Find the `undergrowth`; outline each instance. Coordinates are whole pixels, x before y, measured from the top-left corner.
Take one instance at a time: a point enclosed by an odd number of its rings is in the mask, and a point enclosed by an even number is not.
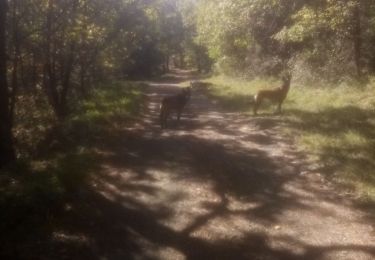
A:
[[[140,111],[142,104],[142,91],[145,86],[139,83],[123,82],[115,82],[97,87],[88,98],[75,108],[65,122],[58,124],[53,115],[46,101],[38,91],[34,92],[32,96],[28,95],[18,97],[31,106],[18,107],[15,128],[16,142],[19,160],[13,165],[0,171],[0,241],[1,245],[0,252],[10,256],[12,252],[7,252],[7,245],[16,245],[18,241],[38,230],[42,230],[53,222],[54,216],[63,210],[65,202],[75,196],[79,196],[80,192],[86,188],[89,182],[90,175],[96,172],[99,166],[99,162],[95,147],[99,141],[104,139],[110,134],[114,127],[120,127],[133,117]]]

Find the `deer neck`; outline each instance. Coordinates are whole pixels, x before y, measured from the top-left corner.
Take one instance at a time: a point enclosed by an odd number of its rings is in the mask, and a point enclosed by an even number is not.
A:
[[[283,92],[288,92],[290,87],[290,83],[284,83],[281,88]]]

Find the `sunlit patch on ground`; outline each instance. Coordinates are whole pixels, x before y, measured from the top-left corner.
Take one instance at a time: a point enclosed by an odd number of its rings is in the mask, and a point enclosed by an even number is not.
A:
[[[70,234],[63,231],[60,232],[56,231],[57,232],[53,232],[52,237],[54,241],[64,243],[71,243],[78,244],[81,246],[86,245],[86,246],[90,244],[89,238],[86,235],[82,234]]]
[[[245,238],[246,234],[250,232],[257,233],[258,231],[263,229],[263,226],[246,218],[246,216],[231,214],[228,211],[228,214],[222,214],[211,218],[203,225],[199,227],[190,234],[193,237],[199,238],[205,240],[213,242],[213,243],[221,241],[239,242]]]
[[[143,248],[142,252],[139,254],[134,254],[132,257],[133,260],[149,259],[182,260],[186,260],[186,257],[183,253],[172,247],[164,246],[166,247],[158,246],[148,240],[140,234],[134,230],[130,229],[128,229],[128,231],[131,235],[132,239],[137,242],[138,245],[142,248]]]

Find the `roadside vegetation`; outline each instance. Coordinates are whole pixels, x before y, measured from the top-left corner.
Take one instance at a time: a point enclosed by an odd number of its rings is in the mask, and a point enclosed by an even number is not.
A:
[[[71,200],[77,199],[88,186],[91,175],[97,172],[100,160],[98,153],[100,149],[99,145],[116,133],[119,129],[134,119],[142,109],[143,103],[143,97],[142,92],[145,85],[138,83],[117,81],[96,87],[89,97],[79,102],[61,126],[55,122],[52,112],[48,112],[41,96],[38,102],[29,98],[30,106],[19,107],[16,115],[28,115],[31,121],[24,119],[16,122],[14,126],[21,158],[15,163],[5,168],[0,171],[0,211],[0,224],[2,247],[2,255],[12,255],[5,250],[15,250],[14,246],[20,243],[34,243],[33,239],[45,230],[51,228],[55,225],[55,219],[66,207],[67,203]]]
[[[358,0],[318,0],[276,0],[106,0],[34,0],[30,1],[12,0],[0,0],[0,213],[0,243],[10,251],[26,233],[25,229],[43,230],[40,226],[53,225],[54,218],[70,196],[79,196],[91,174],[99,167],[98,149],[111,137],[112,142],[117,142],[119,131],[139,113],[144,101],[143,91],[145,86],[137,81],[167,77],[171,69],[194,70],[198,78],[203,75],[219,75],[207,79],[208,94],[223,104],[228,110],[246,112],[251,116],[251,97],[257,90],[279,85],[281,76],[286,73],[293,76],[292,88],[284,105],[284,116],[278,117],[285,128],[285,134],[295,137],[298,145],[329,179],[355,190],[364,198],[375,198],[375,132],[375,2]],[[271,105],[264,104],[261,116],[271,116]],[[6,258],[28,259],[16,256],[12,252],[5,252]],[[26,252],[27,248],[20,248],[14,252]]]
[[[325,174],[326,177],[344,186],[349,190],[354,191],[364,199],[370,199],[375,200],[375,179],[374,175],[375,163],[375,95],[369,93],[375,93],[375,83],[372,79],[368,84],[355,86],[343,84],[339,86],[325,85],[316,86],[293,83],[291,89],[283,107],[283,115],[279,116],[273,115],[275,104],[264,102],[259,115],[280,120],[284,128],[284,134],[288,134],[294,138],[299,149],[306,153],[311,162],[318,166],[317,171]],[[242,112],[252,116],[252,99],[257,90],[276,87],[281,83],[275,79],[264,80],[259,78],[251,81],[231,78],[223,76],[217,76],[205,80],[208,84],[208,94],[218,101],[229,110]]]

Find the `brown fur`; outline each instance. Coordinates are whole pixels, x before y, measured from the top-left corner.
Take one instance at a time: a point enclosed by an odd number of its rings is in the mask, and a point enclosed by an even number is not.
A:
[[[177,120],[180,121],[180,119],[182,111],[186,105],[190,98],[191,94],[191,87],[189,87],[182,89],[182,91],[178,94],[163,98],[160,109],[160,121],[161,127],[165,128],[167,124],[167,120],[171,112],[175,111],[177,114]]]
[[[281,106],[287,95],[290,87],[291,78],[292,77],[288,76],[283,79],[283,84],[279,87],[274,89],[268,90],[260,90],[254,97],[254,105],[253,110],[255,116],[259,107],[264,99],[267,99],[277,104],[277,108],[276,112],[281,114]]]

